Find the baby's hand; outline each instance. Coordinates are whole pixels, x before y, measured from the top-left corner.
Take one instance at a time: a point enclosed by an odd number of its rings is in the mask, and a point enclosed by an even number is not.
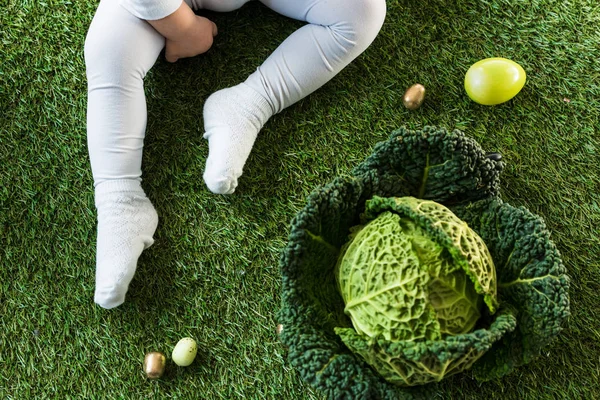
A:
[[[217,34],[217,27],[215,23],[201,16],[195,16],[194,21],[188,28],[184,34],[178,35],[178,39],[166,39],[166,47],[165,52],[166,60],[170,62],[175,62],[181,58],[193,57],[209,50],[213,43],[213,39]]]
[[[212,46],[213,38],[217,33],[217,27],[213,22],[203,17],[197,16],[187,4],[182,1],[180,7],[173,13],[159,20],[148,20],[148,23],[154,27],[166,40],[166,59],[170,62],[175,62],[180,58],[192,57],[204,53]]]

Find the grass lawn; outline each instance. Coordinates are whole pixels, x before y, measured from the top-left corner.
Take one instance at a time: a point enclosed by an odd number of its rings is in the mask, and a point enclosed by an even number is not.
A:
[[[442,399],[600,399],[600,7],[596,0],[389,0],[386,24],[371,48],[322,89],[271,119],[259,136],[235,195],[215,196],[206,189],[201,177],[207,153],[201,117],[202,103],[211,92],[243,81],[301,23],[279,16],[256,1],[228,14],[206,13],[218,23],[220,33],[210,53],[171,65],[161,59],[146,79],[149,119],[144,158],[144,187],[161,217],[154,246],[143,254],[124,306],[108,311],[93,305],[96,214],[86,141],[86,84],[82,45],[97,2],[60,0],[0,0],[0,399],[57,398],[320,399],[286,363],[285,351],[276,339],[274,315],[279,306],[279,252],[285,244],[289,222],[313,188],[351,170],[397,127],[434,125],[463,130],[487,150],[502,152],[507,164],[502,183],[502,197],[513,205],[522,205],[545,218],[571,276],[572,318],[561,336],[539,359],[498,382],[479,384],[463,377],[438,396]],[[517,60],[529,74],[526,86],[514,100],[496,107],[479,106],[468,99],[461,84],[466,71],[474,61],[495,55]],[[145,352],[156,350],[168,353],[184,335],[197,338],[201,355],[186,369],[170,367],[162,380],[147,381],[140,368]],[[429,89],[425,105],[417,111],[404,110],[401,100],[405,89],[418,81]]]

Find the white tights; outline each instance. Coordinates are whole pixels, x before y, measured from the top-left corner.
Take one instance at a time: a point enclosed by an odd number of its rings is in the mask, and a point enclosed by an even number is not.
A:
[[[155,62],[164,46],[164,38],[146,22],[134,16],[120,6],[117,0],[102,0],[88,32],[85,45],[85,54],[88,82],[88,144],[95,186],[106,180],[123,179],[141,180],[142,151],[147,118],[143,79]],[[283,15],[309,23],[289,36],[245,82],[251,88],[269,104],[267,118],[301,99],[325,84],[368,47],[380,30],[385,16],[385,0],[260,0],[266,6]],[[220,11],[229,11],[241,7],[248,0],[187,0],[191,7]]]
[[[166,41],[149,23],[135,16],[120,5],[118,0],[101,0],[89,30],[85,45],[85,57],[88,82],[88,106],[87,115],[88,145],[99,217],[96,287],[96,303],[109,308],[122,303],[141,251],[152,244],[152,236],[156,227],[156,213],[141,189],[141,163],[147,116],[143,82],[145,75],[155,63]],[[204,136],[210,143],[204,178],[209,189],[216,193],[233,193],[259,130],[270,117],[316,90],[330,80],[369,46],[378,34],[385,17],[385,0],[260,0],[264,5],[281,14],[307,23],[288,37],[242,84],[216,92],[206,100],[204,110]],[[240,7],[249,0],[185,0],[194,9],[206,9],[216,11],[230,11]],[[113,215],[113,209],[118,209],[118,216]],[[136,220],[132,221],[131,213],[136,214]],[[115,254],[116,247],[123,255]]]

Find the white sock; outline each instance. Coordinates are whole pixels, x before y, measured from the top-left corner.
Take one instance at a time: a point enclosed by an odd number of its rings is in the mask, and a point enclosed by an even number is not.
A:
[[[157,213],[141,187],[140,182],[136,180],[123,179],[99,183],[95,190],[95,203],[98,213],[96,281],[95,302],[104,308],[110,309],[118,306],[124,302],[126,292],[135,272],[138,259],[142,251],[153,244],[153,235],[157,227],[158,221]]]
[[[204,138],[209,140],[209,153],[203,178],[207,186],[212,192],[220,194],[232,194],[237,186],[237,180],[242,174],[243,168],[252,148],[258,133],[273,112],[271,107],[264,97],[244,83],[218,91],[210,96],[206,101],[204,107],[204,123],[205,131]]]

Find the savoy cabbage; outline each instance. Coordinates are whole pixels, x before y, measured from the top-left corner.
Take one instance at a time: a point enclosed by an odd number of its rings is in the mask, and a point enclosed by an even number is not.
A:
[[[283,327],[279,338],[286,347],[289,361],[305,381],[331,399],[412,399],[437,397],[453,379],[410,387],[397,386],[387,380],[388,365],[394,369],[394,374],[410,375],[412,384],[440,379],[457,371],[482,381],[499,378],[536,358],[560,333],[569,315],[569,279],[559,254],[542,219],[523,208],[512,207],[499,197],[500,176],[504,163],[498,156],[488,157],[477,143],[460,132],[429,127],[419,131],[397,130],[348,176],[340,177],[313,192],[291,223],[288,244],[281,255],[282,289],[282,306],[277,319]],[[460,311],[466,321],[455,319],[448,325],[435,313],[440,326],[439,339],[432,329],[421,340],[401,340],[402,324],[378,327],[376,320],[365,319],[357,332],[353,327],[353,322],[344,311],[347,306],[336,282],[336,268],[344,268],[338,261],[353,227],[366,223],[361,217],[374,221],[381,213],[399,214],[402,220],[408,211],[413,224],[405,223],[407,229],[428,231],[416,204],[435,208],[429,201],[443,205],[478,235],[489,251],[497,275],[492,274],[483,249],[480,254],[481,260],[469,279],[481,300],[480,316],[470,332],[471,311]],[[451,263],[469,255],[447,242],[443,250],[419,238],[417,245],[435,251],[454,251]],[[415,204],[408,204],[401,213],[389,198],[413,197]],[[466,229],[459,224],[447,224],[446,237],[460,237],[451,233]],[[469,249],[480,248],[475,237],[468,235],[472,239],[464,242]],[[471,288],[462,288],[463,298],[472,298]],[[392,335],[399,335],[396,341],[386,339],[385,328]],[[430,320],[428,328],[436,327]],[[376,202],[367,206],[371,198]]]

